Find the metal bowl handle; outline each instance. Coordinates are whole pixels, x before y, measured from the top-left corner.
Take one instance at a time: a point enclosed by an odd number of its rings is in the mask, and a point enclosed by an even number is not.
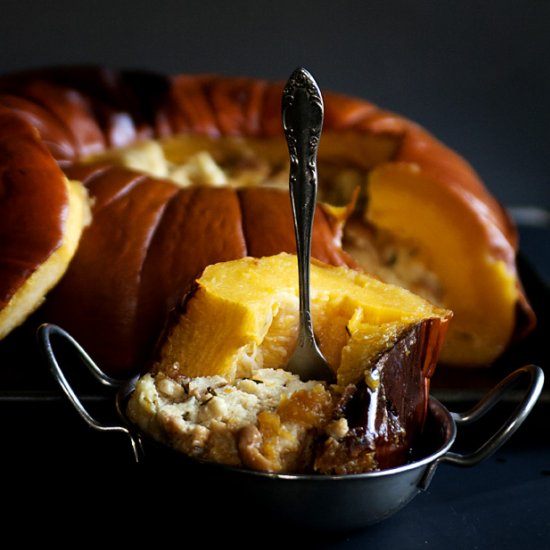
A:
[[[502,397],[505,392],[523,375],[527,374],[530,378],[528,387],[523,398],[514,411],[499,429],[484,443],[474,452],[463,454],[452,452],[448,452],[439,459],[438,463],[447,463],[460,466],[474,466],[498,450],[515,432],[527,417],[534,406],[542,390],[544,382],[544,373],[540,367],[533,365],[529,365],[520,368],[511,373],[484,396],[479,403],[465,413],[450,413],[457,425],[465,425],[473,423],[486,414]]]
[[[52,335],[66,341],[76,350],[81,361],[97,381],[103,385],[112,388],[120,388],[128,384],[128,380],[118,380],[107,375],[100,369],[77,341],[68,333],[57,325],[51,324],[43,324],[37,330],[37,336],[40,348],[45,357],[54,378],[75,409],[86,423],[93,429],[104,432],[119,432],[124,434],[129,438],[135,462],[140,462],[141,448],[139,443],[127,427],[120,425],[105,425],[93,418],[86,409],[66,378],[54,352],[52,344]]]

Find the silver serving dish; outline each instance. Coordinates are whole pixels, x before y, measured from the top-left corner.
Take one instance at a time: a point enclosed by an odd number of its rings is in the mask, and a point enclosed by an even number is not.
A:
[[[288,524],[310,529],[338,531],[357,529],[384,520],[404,507],[416,496],[427,489],[438,466],[445,463],[457,466],[475,466],[502,446],[526,419],[541,393],[544,381],[542,368],[532,365],[521,367],[509,375],[484,396],[478,404],[465,413],[451,413],[436,398],[430,397],[428,418],[419,447],[414,450],[412,460],[403,466],[380,471],[350,475],[299,475],[265,473],[198,461],[154,441],[132,424],[126,417],[125,406],[136,380],[122,381],[111,378],[101,371],[79,344],[64,330],[54,325],[44,324],[38,330],[39,343],[54,377],[76,410],[88,425],[96,430],[120,432],[127,437],[136,462],[153,462],[167,468],[174,465],[178,469],[173,483],[179,483],[187,491],[200,487],[195,496],[205,495],[209,499],[215,490],[228,502],[238,502],[238,512],[241,517],[262,510],[262,515],[272,521],[280,520]],[[100,383],[116,390],[116,405],[119,423],[108,425],[99,422],[90,415],[67,380],[52,345],[52,339],[61,340],[76,351],[81,361]],[[459,427],[476,422],[500,401],[508,389],[524,376],[528,378],[528,386],[513,414],[473,452],[463,454],[452,451]]]

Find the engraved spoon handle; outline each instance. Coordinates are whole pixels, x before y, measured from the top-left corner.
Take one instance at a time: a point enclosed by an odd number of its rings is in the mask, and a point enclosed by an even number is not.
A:
[[[313,77],[304,68],[298,68],[292,74],[283,90],[282,108],[283,127],[289,151],[290,161],[290,175],[289,182],[291,203],[293,212],[298,263],[300,310],[298,350],[303,353],[299,359],[303,364],[299,369],[302,377],[314,377],[324,379],[332,378],[332,373],[315,342],[311,317],[310,280],[311,240],[317,193],[317,151],[323,123],[323,103],[320,91]],[[298,368],[290,368],[295,372]]]

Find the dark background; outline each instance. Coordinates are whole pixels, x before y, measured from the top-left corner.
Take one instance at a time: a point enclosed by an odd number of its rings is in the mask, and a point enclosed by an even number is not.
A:
[[[536,205],[550,208],[550,0],[437,1],[408,0],[370,1],[233,1],[185,0],[152,1],[1,0],[0,5],[0,72],[63,63],[97,63],[115,67],[147,68],[167,72],[208,72],[280,79],[286,79],[298,64],[308,67],[322,87],[364,97],[419,122],[472,162],[493,193],[508,206]]]

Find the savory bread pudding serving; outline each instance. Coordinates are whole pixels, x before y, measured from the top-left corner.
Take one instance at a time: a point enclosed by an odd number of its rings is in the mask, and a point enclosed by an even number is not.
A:
[[[128,404],[128,417],[146,433],[188,455],[225,464],[275,472],[359,473],[403,464],[425,421],[430,376],[434,369],[451,314],[404,289],[350,269],[314,263],[311,270],[312,316],[320,348],[334,371],[334,384],[302,380],[284,369],[297,341],[299,311],[297,260],[294,255],[282,254],[263,258],[247,258],[209,265],[168,323],[153,368],[139,379]]]

